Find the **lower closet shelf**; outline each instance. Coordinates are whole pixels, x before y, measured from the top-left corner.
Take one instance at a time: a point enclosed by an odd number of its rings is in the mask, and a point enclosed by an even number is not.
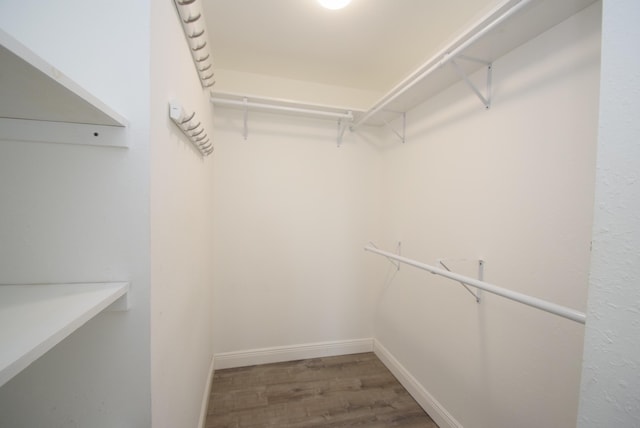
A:
[[[54,284],[30,285],[0,285],[0,387],[69,335],[127,293],[129,289],[129,283],[125,282],[116,283]]]

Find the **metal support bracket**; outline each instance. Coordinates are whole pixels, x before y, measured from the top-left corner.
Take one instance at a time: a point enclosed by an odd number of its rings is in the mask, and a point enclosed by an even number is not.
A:
[[[400,265],[401,265],[399,261],[395,261],[388,257],[385,257],[390,263],[396,267],[396,271],[400,271]],[[401,257],[401,242],[399,241],[397,245],[397,255]],[[373,242],[369,241],[369,244],[373,247],[377,249],[379,249]]]
[[[456,72],[465,82],[481,101],[486,109],[489,109],[491,105],[491,95],[492,73],[492,64],[484,61],[469,57],[463,56],[459,56],[456,58],[470,61],[483,63],[487,68],[486,91],[486,95],[482,94],[478,88],[470,79],[463,69],[457,64],[455,60],[451,60],[450,63]]]
[[[243,121],[244,121],[243,133],[243,137],[245,141],[247,140],[248,136],[248,98],[244,97],[243,99],[244,109]]]
[[[475,299],[477,303],[480,303],[481,295],[481,290],[478,289],[477,292],[472,291],[465,283],[459,282]],[[478,262],[478,279],[483,282],[484,279],[484,262],[481,258]],[[439,264],[447,271],[451,272],[451,269],[446,265],[442,259],[438,260]]]
[[[403,144],[405,143],[406,127],[406,112],[402,112],[404,113],[401,113],[402,117],[402,128],[401,132],[397,131],[390,123],[383,119],[382,119],[385,125],[400,139]]]
[[[344,123],[343,124],[343,119],[338,119],[337,126],[337,145],[338,149],[341,145],[343,140],[343,137],[346,131],[349,127],[350,126],[350,122],[344,121]],[[351,115],[353,114],[350,110],[347,114]]]

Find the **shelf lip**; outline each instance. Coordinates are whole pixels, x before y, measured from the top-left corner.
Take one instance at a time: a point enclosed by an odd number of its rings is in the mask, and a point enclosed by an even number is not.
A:
[[[128,282],[110,282],[104,283],[39,284],[19,285],[0,285],[0,387],[76,330],[128,293],[130,286]]]
[[[59,119],[59,111],[51,113],[55,119],[48,117],[16,117],[12,115],[2,114],[0,117],[61,122],[124,127],[128,126],[128,120],[115,111],[36,54],[5,31],[0,28],[0,55],[2,59],[0,67],[8,69],[12,67],[25,69],[25,64],[30,67],[31,77],[37,75],[39,79],[39,90],[45,87],[57,94],[63,94],[65,98],[58,104],[74,114],[80,112],[79,119],[72,116],[67,119]],[[22,85],[20,93],[25,92],[24,96],[20,96],[20,103],[30,97],[36,99],[45,98],[44,94],[37,92],[37,89],[31,89],[32,93],[28,93],[31,85]],[[54,109],[49,106],[46,113],[50,113]],[[14,97],[10,97],[11,102],[17,102]],[[9,88],[14,93],[18,90],[14,88]],[[9,79],[8,73],[2,78]]]
[[[22,119],[0,118],[0,140],[9,141],[22,141],[96,146],[109,147],[128,148],[127,140],[124,135],[125,129],[121,127],[104,125],[69,123]]]

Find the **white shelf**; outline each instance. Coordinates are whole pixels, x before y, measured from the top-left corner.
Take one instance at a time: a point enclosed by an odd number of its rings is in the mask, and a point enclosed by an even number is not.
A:
[[[512,0],[503,2],[505,6],[479,21],[460,34],[454,41],[413,72],[402,82],[386,94],[364,114],[357,115],[355,119],[357,124],[381,125],[398,117],[398,113],[406,112],[410,110],[461,79],[449,63],[449,59],[458,58],[457,64],[469,75],[486,66],[479,62],[465,60],[466,57],[490,63],[539,35],[595,2],[597,0]],[[518,11],[479,37],[460,52],[454,55],[449,54],[482,32],[484,27],[510,7],[518,8]],[[433,68],[432,72],[420,77],[425,71]],[[412,85],[409,90],[402,89],[408,85]],[[395,97],[398,92],[404,92],[399,96]],[[483,108],[479,100],[478,107]],[[393,97],[393,101],[387,102]]]
[[[129,291],[129,283],[116,283],[13,285],[0,285],[0,387],[81,326],[121,298]]]
[[[18,132],[21,140],[47,141],[80,144],[103,145],[122,145],[121,133],[113,138],[113,129],[109,133],[109,128],[121,128],[127,126],[126,119],[34,53],[0,28],[0,139],[14,139]],[[60,136],[60,130],[71,129],[69,124],[83,124],[79,131],[67,141],[64,132]],[[52,136],[46,128],[50,122],[57,123]],[[34,122],[39,124],[39,128],[31,129]],[[28,132],[22,133],[25,128]]]

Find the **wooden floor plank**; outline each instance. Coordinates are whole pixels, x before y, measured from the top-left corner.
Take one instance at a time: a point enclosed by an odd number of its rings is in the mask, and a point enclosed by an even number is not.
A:
[[[382,428],[387,427],[420,428],[436,428],[438,427],[373,353],[320,358],[288,362],[215,371],[205,428],[247,428],[270,427],[293,428],[352,427]]]

